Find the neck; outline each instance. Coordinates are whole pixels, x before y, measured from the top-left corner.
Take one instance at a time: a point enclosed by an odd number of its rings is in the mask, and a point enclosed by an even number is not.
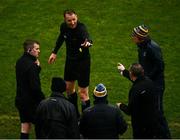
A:
[[[101,99],[97,98],[95,98],[94,103],[95,104],[99,104],[103,103],[104,105],[104,103],[107,104],[108,104],[108,101],[106,97],[101,98],[103,99],[99,98]]]
[[[130,78],[133,82],[134,81],[138,78],[136,77],[131,75]]]

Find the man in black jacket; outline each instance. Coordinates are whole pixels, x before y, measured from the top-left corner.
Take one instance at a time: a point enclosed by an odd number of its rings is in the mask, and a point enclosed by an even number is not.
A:
[[[94,92],[94,106],[85,109],[80,120],[80,131],[84,138],[93,139],[118,139],[120,134],[122,135],[127,129],[127,125],[119,109],[115,106],[108,104],[107,96],[107,92],[106,88],[103,84],[99,84],[95,87]]]
[[[82,110],[90,106],[90,102],[89,97],[88,90],[90,75],[90,57],[89,48],[92,44],[92,40],[90,38],[85,25],[82,23],[78,21],[78,17],[74,10],[65,10],[64,13],[64,21],[60,26],[60,33],[57,39],[55,48],[54,49],[49,58],[48,62],[49,64],[53,63],[56,59],[58,50],[59,50],[65,40],[66,46],[66,60],[64,74],[64,78],[66,82],[67,86],[66,92],[67,92],[69,99],[69,101],[75,105],[77,113],[78,118],[79,114],[77,102],[78,97],[75,88],[75,82],[77,79],[78,83],[78,88],[80,97],[82,104]]]
[[[149,35],[149,31],[147,27],[145,25],[142,25],[138,26],[133,29],[132,38],[133,42],[137,45],[138,49],[138,58],[139,62],[142,66],[144,70],[145,75],[149,77],[154,83],[156,87],[156,92],[158,95],[158,106],[159,110],[163,113],[163,94],[165,89],[164,72],[164,63],[162,54],[161,49],[158,44],[151,39]],[[121,73],[126,77],[128,77],[129,74],[125,74],[123,73],[124,67],[123,65],[119,63],[118,65],[122,67],[122,69],[120,69]]]
[[[170,138],[170,136],[169,129],[166,129],[168,128],[163,126],[167,126],[165,119],[163,115],[157,107],[157,96],[155,87],[153,82],[149,78],[144,76],[144,70],[140,64],[136,63],[135,63],[130,67],[129,74],[130,74],[130,78],[133,82],[133,84],[129,92],[128,105],[121,103],[117,104],[123,112],[127,113],[126,114],[131,116],[131,119],[133,131],[133,138],[138,139],[142,138],[145,139],[163,138],[165,139]]]
[[[78,121],[76,115],[76,111],[74,105],[68,101],[65,97],[63,93],[66,89],[66,84],[64,80],[58,77],[54,77],[53,79],[52,77],[52,83],[51,88],[52,92],[51,96],[47,99],[43,100],[39,105],[37,109],[36,120],[36,128],[35,126],[36,132],[36,138],[41,139],[76,139],[80,138],[79,130],[78,125]]]
[[[20,138],[22,139],[26,139],[29,137],[29,133],[31,128],[31,123],[34,123],[35,112],[37,107],[41,100],[45,98],[44,95],[41,90],[41,86],[39,74],[41,69],[39,60],[37,59],[39,56],[40,51],[40,47],[38,42],[34,40],[26,40],[23,45],[24,49],[24,54],[17,60],[16,65],[16,78],[17,86],[16,93],[15,104],[19,112],[21,124],[21,134]]]

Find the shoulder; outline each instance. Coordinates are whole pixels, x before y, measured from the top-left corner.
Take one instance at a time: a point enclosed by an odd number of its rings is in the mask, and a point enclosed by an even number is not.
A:
[[[86,29],[86,25],[84,23],[80,22],[77,23],[77,28],[82,29]]]
[[[17,61],[17,63],[28,63],[32,62],[32,58],[31,60],[29,56],[28,58],[28,56],[24,54],[24,55],[21,56]]]
[[[143,88],[143,85],[148,85],[146,84],[150,85],[154,83],[153,82],[149,77],[146,76],[141,79],[139,80],[140,81],[136,84],[142,86]]]
[[[153,86],[154,83],[153,82],[149,77],[145,77],[143,81],[142,79],[142,83],[141,81],[142,85],[147,86],[145,85],[149,86]]]
[[[49,97],[46,99],[42,100],[39,106],[56,105],[54,104],[62,106],[60,105],[65,104],[67,106],[72,106],[74,105],[70,103],[70,102],[63,98],[59,97]]]
[[[54,97],[57,101],[58,106],[61,106],[62,107],[66,110],[75,110],[75,109],[74,105],[70,102],[69,102],[67,98],[62,96],[63,97]]]
[[[115,110],[118,109],[118,106],[113,105],[111,104],[107,104],[108,107]]]
[[[121,114],[121,111],[117,105],[108,104],[108,106],[110,110],[109,112],[112,112],[113,115],[113,113],[117,114]]]
[[[139,94],[141,94],[145,91],[149,91],[155,87],[153,81],[147,77],[143,77],[145,78],[143,79],[134,86],[135,91]]]
[[[152,40],[147,44],[147,51],[149,55],[150,58],[153,58],[161,55],[161,49],[157,43]]]
[[[35,65],[34,61],[28,57],[24,55],[18,59],[16,63],[16,68],[23,70],[21,71],[26,71],[32,68],[33,66],[34,65]]]
[[[66,23],[64,22],[60,24],[60,30],[62,31],[66,29],[67,27]]]
[[[83,114],[87,114],[93,111],[94,111],[94,106],[91,106],[87,108],[83,111]]]
[[[85,26],[85,24],[79,21],[77,23],[78,26]]]
[[[50,99],[48,98],[46,99],[44,99],[39,103],[38,108],[40,109],[47,105],[48,104]]]
[[[156,41],[150,40],[147,45],[148,49],[152,51],[155,51],[160,50],[160,46],[155,42]]]
[[[153,40],[150,41],[150,42],[152,46],[157,47],[159,47],[159,45]]]
[[[60,27],[66,27],[67,26],[65,22],[61,22],[63,23],[60,23]]]

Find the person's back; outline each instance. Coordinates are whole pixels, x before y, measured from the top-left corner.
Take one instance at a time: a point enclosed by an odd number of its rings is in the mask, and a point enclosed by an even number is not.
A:
[[[126,130],[127,129],[127,125],[122,116],[120,110],[116,107],[112,105],[109,105],[106,98],[107,95],[103,97],[99,96],[98,98],[94,93],[95,102],[94,100],[94,106],[88,108],[84,111],[80,121],[80,131],[84,137],[85,138],[89,138],[89,139],[93,138],[110,139],[117,139],[119,138],[119,134],[123,134]]]
[[[133,138],[138,139],[145,138],[143,139],[162,138],[170,138],[170,135],[167,128],[165,126],[167,125],[165,119],[165,118],[158,108],[158,100],[157,102],[158,97],[153,81],[147,77],[144,76],[144,70],[142,66],[138,63],[133,63],[135,64],[132,64],[129,71],[131,80],[133,81],[133,83],[132,87],[129,92],[129,98],[128,105],[122,103],[118,103],[118,105],[122,111],[126,113],[127,115],[131,115],[131,119],[133,132]]]
[[[78,121],[76,116],[76,112],[73,104],[70,103],[61,92],[62,92],[60,88],[59,91],[56,91],[52,90],[53,92],[50,98],[47,99],[42,101],[38,107],[37,111],[36,128],[36,136],[37,138],[46,139],[44,138],[53,139],[64,139],[71,138],[71,139],[75,138],[79,138]],[[58,88],[62,87],[57,84]]]
[[[156,133],[161,135],[160,132],[161,127],[159,123],[161,116],[161,115],[158,109],[157,108],[157,99],[155,91],[153,85],[154,85],[152,81],[149,78],[145,77],[139,77],[134,83],[130,91],[130,95],[133,97],[130,97],[131,103],[130,101],[131,107],[131,113],[132,125],[134,132],[134,137],[137,138],[141,138],[139,137],[146,138],[150,138],[157,137]]]

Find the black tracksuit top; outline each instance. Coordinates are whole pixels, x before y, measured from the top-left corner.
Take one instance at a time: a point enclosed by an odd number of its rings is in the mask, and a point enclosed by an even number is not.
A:
[[[17,83],[16,105],[20,107],[20,106],[35,109],[34,106],[37,106],[41,100],[45,98],[45,97],[42,91],[41,90],[41,86],[40,79],[39,75],[41,68],[35,63],[36,59],[35,57],[27,53],[24,53],[18,60],[16,63],[16,79]]]
[[[65,40],[66,46],[66,57],[69,59],[85,59],[90,57],[89,51],[89,47],[84,47],[80,45],[83,44],[86,39],[90,42],[92,43],[92,42],[89,37],[89,35],[87,31],[86,27],[83,23],[77,22],[77,24],[76,28],[72,29],[68,27],[66,23],[65,22],[60,25],[60,33],[57,39],[55,49],[54,47],[53,53],[57,54],[57,53],[59,49],[62,45]]]
[[[131,116],[132,125],[133,129],[133,134],[134,138],[159,138],[163,136],[163,129],[162,123],[164,123],[162,118],[163,118],[162,114],[159,111],[157,107],[157,95],[155,91],[155,87],[153,81],[146,77],[140,77],[134,81],[129,93],[128,105],[122,104],[120,105],[120,109],[127,114]]]
[[[137,43],[138,49],[138,55],[139,63],[143,66],[146,77],[147,75],[157,86],[164,87],[164,63],[161,50],[158,44],[153,41],[154,40],[148,39],[143,42],[138,44]]]
[[[110,104],[104,99],[99,99],[101,100],[95,100],[94,102],[94,106],[92,106],[88,108],[85,110],[84,111],[80,121],[80,131],[85,138],[92,139],[118,139],[120,134],[122,135],[127,129],[127,125],[125,120],[124,120],[120,110],[115,106]]]
[[[76,116],[76,112],[73,104],[70,103],[63,94],[63,93],[56,92],[52,92],[51,97],[48,98],[42,101],[39,105],[37,109],[36,126],[36,138],[45,139],[79,139],[80,137],[78,126],[78,121]]]

